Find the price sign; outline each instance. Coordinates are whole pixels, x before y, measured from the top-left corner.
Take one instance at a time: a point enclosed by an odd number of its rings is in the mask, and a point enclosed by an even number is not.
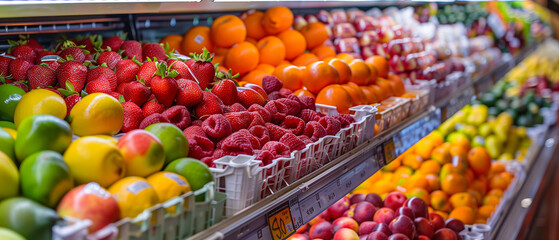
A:
[[[388,163],[395,159],[398,156],[395,156],[395,147],[393,139],[389,139],[389,140],[384,143],[383,142],[384,156],[386,163]]]
[[[295,230],[292,218],[290,209],[288,204],[286,204],[281,207],[276,209],[277,210],[270,212],[272,213],[267,215],[268,223],[273,240],[282,240],[286,238],[290,235],[295,232]]]

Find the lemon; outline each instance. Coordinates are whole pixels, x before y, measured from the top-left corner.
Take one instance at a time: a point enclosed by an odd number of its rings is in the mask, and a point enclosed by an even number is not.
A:
[[[19,192],[20,176],[19,172],[16,166],[12,160],[8,156],[2,152],[0,152],[0,182],[2,185],[0,192],[0,201],[7,198],[14,197],[18,196]]]
[[[191,191],[190,185],[185,178],[175,173],[169,172],[158,172],[153,174],[147,178],[148,183],[154,188],[157,194],[160,203],[166,202],[171,199],[182,195]],[[174,213],[176,208],[175,206],[166,209],[169,213]],[[188,209],[188,202],[185,202],[184,207]]]
[[[96,135],[100,134],[105,135],[113,135],[119,132],[123,124],[123,118],[124,118],[122,105],[114,98],[109,95],[102,93],[94,93],[85,97],[73,107],[70,113],[72,130],[76,135],[81,136]]]
[[[75,180],[77,185],[84,184],[91,182],[96,182],[103,187],[107,187],[123,177],[125,173],[125,165],[124,160],[118,148],[109,140],[92,136],[80,138],[70,144],[70,145],[64,154],[64,159],[71,170],[71,173]]]
[[[139,177],[126,177],[113,184],[108,190],[116,199],[120,209],[121,218],[134,218],[146,209],[155,205],[159,202],[157,194],[153,187],[143,178]]]
[[[61,119],[65,119],[67,112],[67,108],[65,102],[63,98],[57,94],[51,91],[43,89],[35,89],[25,94],[20,100],[16,107],[14,115],[14,121],[16,128],[19,126],[20,122],[28,116],[33,115],[45,114],[52,115]]]

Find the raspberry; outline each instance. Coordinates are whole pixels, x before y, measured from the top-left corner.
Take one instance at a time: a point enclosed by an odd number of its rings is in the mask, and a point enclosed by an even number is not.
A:
[[[258,112],[262,118],[265,122],[271,122],[272,117],[269,111],[263,107],[257,104],[252,104],[248,109],[249,112]]]
[[[305,127],[304,134],[304,135],[308,136],[314,143],[322,137],[326,136],[326,131],[323,126],[319,123],[315,121],[310,121],[310,123],[309,121]]]
[[[263,126],[258,125],[250,128],[249,131],[252,135],[258,139],[261,146],[262,146],[269,141],[270,141],[270,136],[269,132],[267,128]]]
[[[297,101],[291,100],[287,98],[284,98],[276,100],[286,105],[287,109],[287,114],[296,116],[300,111],[301,109],[301,104]]]
[[[302,104],[302,109],[305,109],[316,110],[315,99],[311,97],[307,96],[303,96],[299,98]]]
[[[252,135],[250,131],[246,129],[242,129],[237,132],[233,133],[234,134],[238,134],[246,137],[251,143],[252,147],[254,150],[259,149],[261,148],[260,139],[253,135]]]
[[[281,137],[287,133],[288,133],[292,132],[279,126],[275,125],[271,123],[266,123],[265,126],[268,130],[270,135],[270,139],[273,141],[278,141]]]
[[[240,112],[247,111],[247,110],[244,106],[239,103],[235,103],[229,107],[229,112]]]
[[[325,116],[320,119],[319,122],[325,129],[327,134],[330,135],[334,135],[338,133],[339,130],[340,132],[341,126],[341,122],[334,118],[333,117]]]
[[[283,98],[288,98],[286,97],[294,92],[290,90],[285,88],[281,88],[279,91],[280,96]]]
[[[212,167],[216,167],[215,163],[214,162],[215,158],[212,156],[207,156],[209,157],[205,157],[199,160],[203,162],[209,167],[212,168]]]
[[[278,91],[283,88],[283,83],[276,77],[272,75],[267,75],[269,76],[264,76],[262,79],[262,87],[265,91],[268,94],[274,91]]]
[[[264,126],[265,124],[265,122],[261,116],[258,112],[249,112],[251,116],[251,122],[249,126],[249,128],[252,128],[254,126],[259,126],[257,125]]]
[[[265,150],[259,150],[256,156],[256,160],[258,160],[262,161],[263,165],[267,165],[271,164],[276,157],[275,157],[271,151]]]
[[[355,121],[351,115],[347,114],[338,114],[340,115],[336,115],[333,117],[339,121],[340,121],[342,129],[347,127],[352,123]]]
[[[212,156],[215,147],[213,142],[209,139],[205,137],[198,135],[186,135],[187,138],[189,146],[189,150],[188,157],[191,157],[197,159],[203,159],[201,158]]]
[[[247,137],[242,134],[232,134],[226,138],[220,143],[220,147],[227,155],[231,155],[236,156],[240,154],[254,155],[253,154],[253,147],[251,142]]]
[[[214,115],[210,115],[207,119],[203,121],[202,126],[203,130],[205,131],[208,136],[214,139],[221,139],[226,137],[232,133],[232,129],[231,125],[225,116],[224,116],[220,114],[212,114]]]
[[[160,123],[163,122],[168,123],[169,121],[168,119],[159,113],[155,113],[147,117],[141,122],[139,127],[140,129],[144,129],[149,126],[156,123]]]
[[[287,116],[284,120],[280,127],[282,127],[289,130],[294,134],[296,135],[300,135],[304,133],[303,132],[305,127],[305,122],[301,119],[297,117],[293,116]]]
[[[246,112],[234,112],[226,113],[225,116],[230,123],[232,128],[232,131],[235,132],[241,129],[248,129],[251,123],[251,115],[250,113],[245,111]]]
[[[313,142],[310,138],[305,135],[301,135],[297,137],[303,141],[305,145],[313,143]]]
[[[289,146],[283,143],[276,141],[270,141],[264,145],[261,150],[264,151],[270,151],[276,158],[279,157],[289,157],[291,152],[291,150]]]
[[[203,121],[201,120],[195,120],[193,121],[192,121],[191,125],[196,126],[202,126]]]
[[[279,92],[280,91],[275,91],[268,94],[269,101],[270,100],[276,100],[281,98],[281,96]]]
[[[227,156],[227,154],[224,150],[220,149],[216,149],[213,153],[212,156],[214,159],[218,159],[222,157]]]
[[[278,141],[280,142],[288,146],[289,146],[290,149],[294,151],[297,150],[301,150],[305,148],[306,144],[299,138],[293,134],[289,133],[285,135]]]
[[[313,110],[308,109],[304,109],[299,113],[299,117],[307,123],[311,121],[319,121],[320,118],[317,112]]]
[[[299,103],[301,107],[303,107],[302,103],[299,98],[299,97],[294,94],[291,94],[286,97],[286,98],[297,102]]]
[[[169,121],[180,129],[184,129],[190,125],[191,123],[190,114],[188,110],[185,106],[177,105],[173,106],[166,110],[162,113],[163,116],[169,119]]]
[[[204,137],[208,137],[202,128],[203,127],[192,125],[183,130],[183,132],[187,138],[190,135],[196,135]]]
[[[267,109],[270,113],[272,117],[272,122],[276,123],[277,124],[281,123],[286,116],[287,116],[288,110],[286,105],[276,100],[274,100],[269,102],[265,105],[265,109]]]

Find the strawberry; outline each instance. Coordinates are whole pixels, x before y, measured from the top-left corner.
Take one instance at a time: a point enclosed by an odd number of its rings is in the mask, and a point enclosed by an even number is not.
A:
[[[158,43],[147,43],[149,44],[145,44],[142,48],[142,54],[144,58],[148,58],[160,60],[166,60],[166,54],[164,48]]]
[[[263,106],[266,104],[266,100],[263,98],[261,94],[252,89],[243,87],[237,87],[238,95],[238,99],[241,104],[246,107],[250,107],[253,104],[257,104]]]
[[[266,100],[264,101],[268,101],[270,100],[267,93],[266,92],[262,87],[256,84],[248,83],[244,85],[244,87],[249,88],[256,91],[257,92]]]
[[[130,82],[134,80],[137,73],[140,68],[140,63],[136,61],[128,59],[123,59],[125,60],[120,60],[116,65],[115,69],[117,77],[117,84],[119,85],[123,83]]]
[[[112,51],[108,51],[101,53],[97,58],[97,63],[98,65],[102,65],[104,63],[112,70],[114,70],[117,64],[120,60],[122,60],[121,56],[116,52]]]
[[[37,57],[35,63],[36,64],[40,64],[42,62],[42,58],[46,56],[52,55],[56,55],[53,52],[49,51],[41,51],[37,53]]]
[[[57,55],[51,54],[48,53],[50,53],[50,51],[46,51],[39,53],[39,55],[46,54],[49,54],[44,56],[37,60],[38,64],[42,64],[43,63],[49,66],[51,69],[56,70],[60,64],[59,59],[60,61],[61,57]]]
[[[58,55],[64,59],[68,59],[68,57],[73,57],[69,60],[74,60],[78,62],[83,63],[85,60],[85,56],[84,51],[80,48],[76,46],[71,46],[73,47],[64,48],[60,54]]]
[[[96,48],[98,48],[100,47],[102,43],[102,39],[100,35],[91,35],[91,36],[83,38],[77,42],[77,45],[84,46],[84,49],[92,53],[94,53],[96,52]]]
[[[117,92],[111,92],[107,94],[109,94],[109,95],[118,100],[119,100],[122,95],[123,94],[121,94]]]
[[[38,42],[35,38],[31,38],[30,35],[20,35],[20,40],[25,41],[26,41],[26,45],[30,47],[37,53],[43,51],[43,47],[41,43]]]
[[[268,75],[270,76],[264,76],[262,79],[262,87],[264,91],[268,94],[274,91],[278,91],[283,87],[283,83],[276,77],[272,75]]]
[[[173,77],[176,77],[177,74],[176,71],[169,71],[169,68],[167,68],[165,63],[157,63],[158,72],[156,72],[156,76],[153,77],[150,84],[151,90],[154,94],[157,100],[161,103],[167,108],[171,106],[175,99],[175,97],[178,91],[178,87],[177,83]]]
[[[193,81],[182,78],[177,80],[177,84],[179,89],[177,93],[176,100],[176,105],[182,105],[188,107],[192,107],[202,102],[203,98],[203,94],[202,90],[198,84]]]
[[[108,93],[112,92],[111,87],[111,85],[107,79],[103,77],[100,77],[95,80],[90,82],[87,84],[85,89],[87,93],[95,93],[99,92],[104,93]]]
[[[212,58],[209,52],[205,48],[202,54],[191,54],[193,61],[187,61],[188,66],[192,72],[188,72],[185,78],[197,81],[200,86],[202,90],[204,90],[209,87],[211,83],[213,83],[215,75],[215,66],[211,62]],[[194,76],[191,75],[194,74]]]
[[[9,66],[10,62],[14,60],[15,58],[15,57],[7,55],[4,55],[0,56],[0,74],[3,76],[8,76],[9,74]]]
[[[149,101],[144,104],[142,108],[142,110],[144,117],[150,116],[151,115],[155,113],[163,113],[165,109],[165,107],[161,104],[155,100],[151,101]]]
[[[9,68],[9,72],[12,76],[14,81],[23,81],[27,80],[27,72],[33,65],[32,63],[27,61],[22,58],[18,58],[10,62]]]
[[[121,130],[121,131],[125,133],[135,129],[139,128],[141,123],[144,119],[144,117],[141,109],[139,106],[132,102],[123,102],[122,105],[124,112],[124,117],[123,124]]]
[[[120,48],[124,41],[123,38],[127,38],[126,37],[125,35],[122,39],[120,36],[116,35],[111,37],[103,39],[103,42],[101,46],[102,49],[107,49],[107,47],[110,47],[110,49],[115,51],[120,49]]]
[[[36,65],[30,68],[27,73],[29,82],[31,89],[35,89],[39,87],[44,88],[48,87],[49,86],[53,86],[57,83],[56,78],[55,71],[49,67],[45,64],[40,64],[42,65]]]
[[[15,46],[8,50],[8,53],[17,58],[21,58],[33,64],[36,60],[36,54],[30,46],[24,45],[15,45]],[[22,44],[20,43],[14,43],[13,41],[9,41],[11,45],[12,44]]]
[[[223,103],[227,105],[231,105],[237,102],[238,100],[238,94],[235,82],[231,80],[227,79],[225,79],[220,81],[212,88],[211,92],[213,93],[221,99]]]
[[[67,83],[77,92],[80,92],[84,87],[87,76],[87,67],[81,63],[74,61],[68,61],[61,64],[55,71],[57,78],[59,86],[68,90],[69,90]]]
[[[187,77],[189,72],[189,68],[186,63],[180,60],[176,59],[170,59],[167,61],[167,65],[170,66],[171,69],[177,71],[178,74],[176,78],[178,79]]]
[[[203,94],[203,101],[199,104],[194,107],[194,114],[200,119],[204,119],[211,115],[216,114],[223,114],[223,102],[214,94],[210,92],[204,91]]]
[[[138,106],[142,106],[149,98],[151,94],[150,90],[144,85],[138,81],[134,81],[134,82],[127,83],[123,91],[123,96],[126,101],[131,101],[138,105]]]
[[[67,115],[65,116],[69,116],[71,111],[75,104],[77,104],[81,99],[80,95],[76,94],[72,94],[72,95],[67,96],[64,100],[66,104],[67,110]]]
[[[117,86],[117,80],[116,73],[107,67],[106,68],[106,64],[99,66],[92,69],[88,71],[86,81],[86,83],[97,80],[97,79],[102,78],[106,79],[109,83],[111,88],[111,91],[115,90]]]
[[[64,98],[65,96],[59,91],[54,88],[50,87],[46,87],[48,88],[43,88],[45,89],[53,92]]]
[[[121,50],[123,50],[122,55],[124,58],[135,59],[141,62],[143,61],[142,48],[141,44],[138,42],[133,40],[129,40],[122,43],[120,47]]]
[[[26,92],[29,92],[29,88],[27,84],[23,81],[18,81],[11,83],[11,84],[20,88]]]
[[[129,83],[121,83],[123,84],[119,84],[117,87],[116,92],[121,93],[119,94],[123,94],[126,87]]]
[[[146,62],[145,62],[140,66],[136,76],[138,80],[142,80],[143,79],[146,86],[151,86],[150,81],[151,83],[151,80],[154,75],[158,70],[155,62],[150,61]]]

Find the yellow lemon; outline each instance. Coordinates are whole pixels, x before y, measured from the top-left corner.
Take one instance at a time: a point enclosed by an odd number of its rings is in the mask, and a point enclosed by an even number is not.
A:
[[[119,132],[123,124],[123,107],[117,100],[109,95],[102,93],[94,93],[85,97],[73,107],[70,113],[72,130],[76,135],[81,136],[96,135],[100,134],[107,135],[113,135]]]
[[[25,94],[21,99],[17,105],[15,110],[14,117],[14,121],[16,128],[19,126],[20,122],[28,116],[35,115],[44,114],[48,114],[63,119],[66,117],[67,111],[66,105],[64,99],[59,95],[51,91],[43,89],[35,89]]]
[[[182,176],[175,173],[169,172],[158,172],[153,174],[147,178],[148,183],[154,188],[158,196],[160,204],[161,203],[165,202],[175,197],[181,196],[183,194],[190,192],[191,188],[187,180]],[[169,213],[174,213],[176,208],[174,205],[173,207],[166,208]],[[184,207],[188,209],[188,202],[185,202]]]
[[[146,209],[155,205],[159,202],[157,194],[153,187],[143,178],[139,177],[126,177],[113,184],[108,190],[116,199],[120,209],[121,218],[134,218]]]
[[[2,129],[6,131],[11,135],[14,140],[18,139],[17,138],[17,131],[13,129],[4,127]]]
[[[78,185],[92,182],[96,182],[103,187],[107,187],[123,177],[125,173],[125,162],[117,146],[109,140],[92,136],[80,138],[70,144],[70,145],[64,154],[64,159],[71,170],[71,173]]]

